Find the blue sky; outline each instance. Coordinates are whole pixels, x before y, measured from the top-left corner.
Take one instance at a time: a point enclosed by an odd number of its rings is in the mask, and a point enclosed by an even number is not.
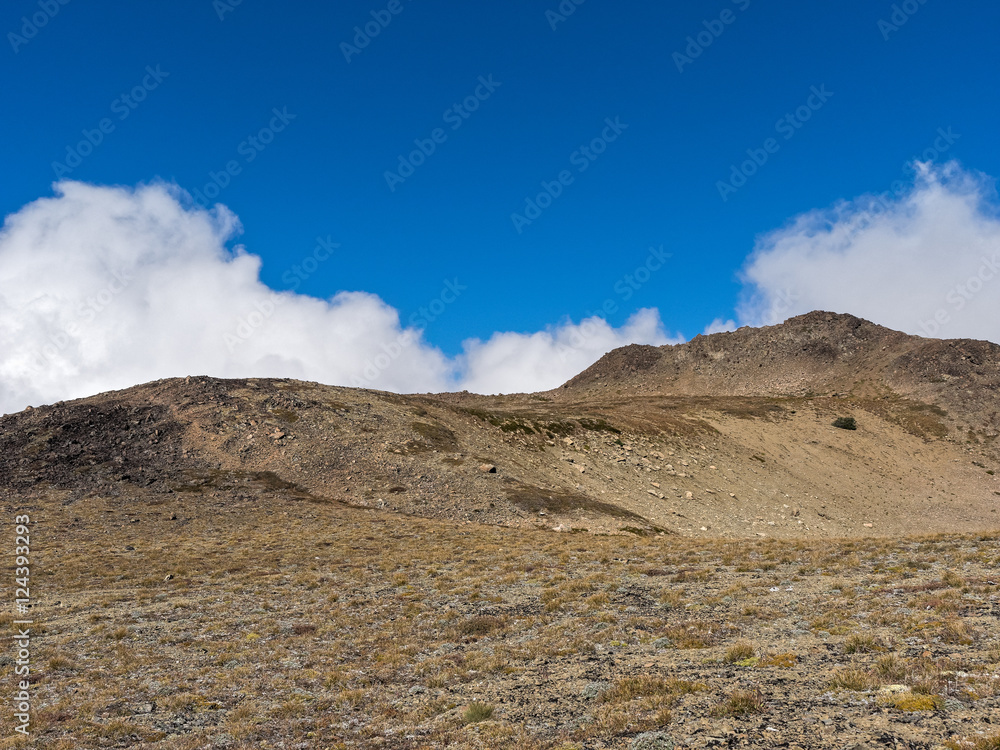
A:
[[[452,357],[471,336],[485,340],[497,331],[530,332],[595,312],[606,298],[617,302],[608,324],[620,327],[638,308],[657,308],[667,331],[691,338],[716,319],[733,320],[746,285],[738,276],[761,237],[807,212],[914,180],[910,161],[923,153],[987,176],[1000,175],[996,137],[999,6],[986,0],[808,3],[717,0],[659,4],[629,1],[444,3],[437,0],[346,0],[333,4],[175,0],[134,4],[11,0],[0,14],[7,43],[0,56],[8,108],[2,122],[0,208],[7,216],[52,193],[57,176],[96,185],[137,185],[163,179],[195,195],[233,163],[216,198],[239,217],[244,232],[231,239],[262,259],[261,280],[274,289],[288,289],[288,270],[312,253],[318,237],[331,238],[340,248],[295,289],[325,300],[344,290],[375,293],[406,321],[453,279],[468,287],[454,311],[424,326],[425,341]],[[671,258],[626,300],[614,287],[660,246]],[[518,227],[512,216],[565,172],[571,180],[536,220]],[[419,146],[435,149],[405,180],[389,186],[386,175]],[[738,165],[755,156],[762,162],[737,190],[719,190]],[[89,131],[94,141],[103,121],[107,132],[77,167],[70,153]],[[346,50],[364,25],[381,27],[362,49]],[[264,143],[247,140],[276,124]],[[476,111],[456,113],[469,96]]]

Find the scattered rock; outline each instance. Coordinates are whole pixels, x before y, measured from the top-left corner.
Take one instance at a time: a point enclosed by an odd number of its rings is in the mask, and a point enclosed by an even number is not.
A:
[[[592,700],[596,698],[609,687],[609,683],[604,681],[590,682],[585,686],[581,692],[583,698]]]
[[[495,465],[486,463],[479,465],[478,470],[483,473],[497,473],[497,469]]]
[[[629,746],[630,750],[674,750],[676,743],[667,733],[661,732],[646,732],[634,737]]]

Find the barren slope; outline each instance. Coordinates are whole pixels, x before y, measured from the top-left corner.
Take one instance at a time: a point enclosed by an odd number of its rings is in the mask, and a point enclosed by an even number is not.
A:
[[[0,484],[21,492],[66,491],[69,503],[86,498],[184,494],[213,503],[277,489],[301,498],[396,510],[428,517],[573,530],[677,533],[706,536],[830,537],[996,529],[999,483],[995,473],[998,346],[980,342],[939,342],[910,337],[849,317],[816,312],[779,326],[704,337],[679,347],[627,347],[612,353],[561,388],[547,394],[488,397],[470,395],[404,396],[283,380],[174,379],[11,415],[0,420]],[[837,416],[856,417],[856,432],[831,426]]]

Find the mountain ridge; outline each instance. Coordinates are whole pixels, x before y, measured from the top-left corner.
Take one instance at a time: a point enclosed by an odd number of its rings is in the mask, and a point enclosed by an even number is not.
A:
[[[45,502],[115,501],[125,507],[141,507],[179,496],[207,504],[336,503],[415,516],[511,526],[606,533],[675,534],[694,536],[807,538],[974,531],[997,528],[997,389],[1000,348],[988,342],[926,340],[893,331],[852,316],[815,312],[772,327],[703,336],[674,347],[629,346],[613,351],[561,387],[544,393],[489,396],[464,393],[405,395],[278,379],[174,378],[0,417],[0,488]],[[855,417],[856,432],[832,427],[837,417]]]
[[[687,343],[657,347],[634,345],[614,350],[560,387],[571,390],[591,390],[611,380],[645,394],[740,396],[782,396],[837,395],[844,390],[871,397],[884,394],[886,387],[899,395],[930,401],[966,418],[970,424],[994,437],[1000,430],[1000,359],[1000,346],[992,342],[963,339],[929,339],[902,333],[851,315],[816,311],[770,326],[697,336]],[[978,390],[974,399],[967,398],[969,390]]]

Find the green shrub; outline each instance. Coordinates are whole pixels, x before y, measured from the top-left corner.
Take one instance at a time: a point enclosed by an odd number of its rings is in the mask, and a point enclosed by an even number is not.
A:
[[[852,430],[856,430],[857,426],[855,418],[851,417],[839,417],[833,422],[833,426],[841,429]]]
[[[471,702],[461,716],[463,723],[468,724],[476,723],[490,719],[493,715],[494,711],[494,707],[480,702]]]

